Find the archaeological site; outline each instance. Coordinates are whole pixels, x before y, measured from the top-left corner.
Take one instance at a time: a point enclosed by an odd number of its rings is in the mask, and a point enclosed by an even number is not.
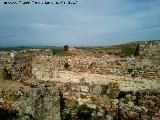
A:
[[[49,49],[44,48],[15,50],[1,50],[0,53],[0,120],[160,120],[160,41],[140,41],[117,46],[108,47],[86,48],[66,47],[59,52]],[[131,51],[129,51],[133,44],[136,47]]]

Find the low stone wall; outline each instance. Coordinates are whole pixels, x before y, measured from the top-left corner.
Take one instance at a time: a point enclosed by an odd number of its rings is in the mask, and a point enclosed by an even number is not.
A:
[[[19,51],[15,52],[14,57],[11,55],[11,52],[0,51],[0,79],[4,79],[21,80],[27,80],[27,79],[32,77],[32,64],[31,64],[34,57],[41,55],[47,55],[45,56],[51,55],[52,55],[52,54],[51,50],[34,49],[29,49],[31,50],[27,50]],[[10,77],[7,78],[7,73]]]
[[[38,83],[33,84],[25,82],[26,86],[27,84],[31,86],[38,86],[38,84],[45,84],[45,86],[51,86],[60,90],[63,95],[62,99],[63,98],[64,102],[61,103],[63,103],[65,107],[61,110],[62,114],[62,117],[67,117],[70,113],[69,117],[70,116],[72,120],[77,119],[78,115],[80,111],[78,111],[82,108],[80,107],[85,105],[85,106],[89,108],[84,110],[84,111],[88,110],[90,111],[87,111],[92,113],[90,117],[94,120],[99,120],[111,118],[109,119],[120,119],[124,120],[135,119],[139,119],[158,120],[160,117],[160,104],[159,106],[160,100],[160,93],[155,91],[148,90],[135,92],[131,91],[126,92],[122,91],[119,90],[119,87],[117,83],[112,82],[107,85],[91,84],[85,83],[84,79],[80,79],[82,80],[78,83],[69,82],[65,83],[49,81],[42,81]],[[83,109],[81,112],[83,113]]]
[[[14,58],[10,58],[12,57],[9,55],[8,56],[9,52],[8,51],[7,55],[5,54],[1,55],[0,62],[0,69],[1,69],[0,71],[3,77],[2,79],[6,79],[19,80],[24,80],[28,78],[32,77],[31,70],[32,72],[31,68],[32,70],[31,61],[32,59],[30,54],[28,54],[21,52],[17,53]]]
[[[143,57],[149,57],[147,58],[151,57],[155,57],[153,58],[158,59],[160,58],[159,53],[160,47],[160,43],[157,39],[157,41],[151,41],[145,42],[147,41],[141,41],[140,44],[140,55]]]
[[[107,85],[94,85],[90,87],[84,84],[85,85],[80,85],[79,90],[75,84],[69,85],[70,86],[71,86],[68,91],[63,90],[63,92],[65,100],[66,108],[63,112],[70,113],[73,118],[76,117],[75,114],[77,115],[75,108],[76,105],[78,110],[80,105],[85,105],[91,109],[92,113],[92,117],[94,120],[111,118],[112,119],[122,119],[126,120],[133,119],[146,119],[150,120],[154,118],[155,119],[159,119],[160,117],[160,107],[159,105],[160,93],[156,93],[155,91],[149,91],[129,92],[125,92],[119,91],[118,87],[116,83],[111,83]]]

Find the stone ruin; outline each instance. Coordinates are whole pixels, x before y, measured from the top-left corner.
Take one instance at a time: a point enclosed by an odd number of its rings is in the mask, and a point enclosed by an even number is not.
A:
[[[53,88],[44,86],[45,85],[41,85],[34,88],[27,92],[17,91],[21,94],[5,93],[5,96],[1,96],[0,103],[0,110],[1,120],[61,120],[60,115],[60,101],[59,92]],[[7,95],[11,97],[7,101],[5,97],[7,96]],[[14,102],[10,102],[8,101],[12,99],[13,100],[14,98]]]
[[[91,74],[110,75],[111,74],[124,77],[123,81],[126,81],[126,87],[134,85],[129,81],[138,82],[144,82],[144,86],[148,86],[148,83],[143,81],[151,81],[156,81],[153,87],[159,87],[159,63],[158,59],[152,60],[148,58],[142,58],[141,55],[146,53],[147,49],[152,49],[152,47],[147,48],[141,44],[140,45],[140,56],[126,58],[122,58],[112,55],[105,55],[97,58],[94,56],[67,56],[63,57],[59,56],[53,56],[49,50],[43,52],[40,50],[19,51],[12,60],[9,52],[0,52],[0,79],[17,80],[21,81],[26,86],[32,87],[29,92],[19,91],[15,93],[6,93],[1,90],[0,105],[0,111],[4,112],[8,116],[13,117],[13,119],[26,120],[34,119],[37,120],[85,120],[89,119],[96,120],[159,120],[160,116],[160,94],[158,90],[144,88],[139,90],[129,89],[127,91],[123,91],[122,86],[120,86],[119,81],[115,78],[109,77],[105,80],[110,82],[106,84],[94,83],[86,82],[85,77],[70,79],[68,73],[73,72],[79,74],[83,73],[88,75]],[[64,65],[66,62],[70,65],[69,68],[65,69]],[[98,80],[101,78],[95,75],[93,80]],[[152,53],[159,48],[153,47]],[[138,81],[135,79],[139,77],[143,77]],[[128,69],[132,69],[130,74],[128,73]],[[11,99],[15,99],[11,103],[8,101]],[[29,79],[34,79],[34,82],[30,82]],[[59,82],[55,80],[59,78]],[[6,109],[4,109],[7,103]],[[137,69],[139,67],[142,69]]]
[[[47,50],[35,49],[36,50],[32,49],[34,50],[25,50],[16,52],[13,59],[13,56],[9,55],[13,52],[0,52],[0,78],[3,79],[21,80],[20,81],[26,80],[30,78],[32,78],[32,62],[34,57],[41,55],[52,55],[52,54],[51,50]]]
[[[39,120],[60,120],[60,100],[58,91],[55,90],[55,89],[43,86],[38,86],[40,87],[31,90],[31,91],[20,98],[20,111],[19,109],[20,116],[34,118],[32,119]]]

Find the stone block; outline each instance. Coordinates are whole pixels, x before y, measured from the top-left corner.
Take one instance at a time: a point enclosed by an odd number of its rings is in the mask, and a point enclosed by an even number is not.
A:
[[[39,88],[32,89],[29,93],[25,95],[20,98],[20,115],[22,116],[26,115],[31,116],[36,120],[60,120],[60,101],[58,92],[52,88],[45,87],[41,86],[37,87]]]
[[[89,91],[89,87],[87,86],[81,86],[80,88],[82,93],[83,92],[88,93]]]
[[[101,94],[102,90],[102,86],[100,85],[97,85],[93,86],[93,93],[97,94]]]

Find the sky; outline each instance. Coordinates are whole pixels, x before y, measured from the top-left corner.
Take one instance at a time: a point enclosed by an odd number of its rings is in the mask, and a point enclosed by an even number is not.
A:
[[[146,40],[160,40],[160,0],[77,0],[77,3],[73,5],[63,4],[55,5],[57,4],[49,5],[33,5],[35,4],[25,5],[21,4],[15,5],[4,5],[3,2],[16,1],[20,0],[0,0],[0,47],[13,46],[37,45],[52,46],[63,46],[66,44],[70,46],[105,46],[124,43],[133,41]],[[54,2],[60,0],[47,0]],[[38,1],[44,2],[44,0],[40,0]],[[71,2],[76,0],[70,0]],[[69,0],[62,0],[67,1]]]

